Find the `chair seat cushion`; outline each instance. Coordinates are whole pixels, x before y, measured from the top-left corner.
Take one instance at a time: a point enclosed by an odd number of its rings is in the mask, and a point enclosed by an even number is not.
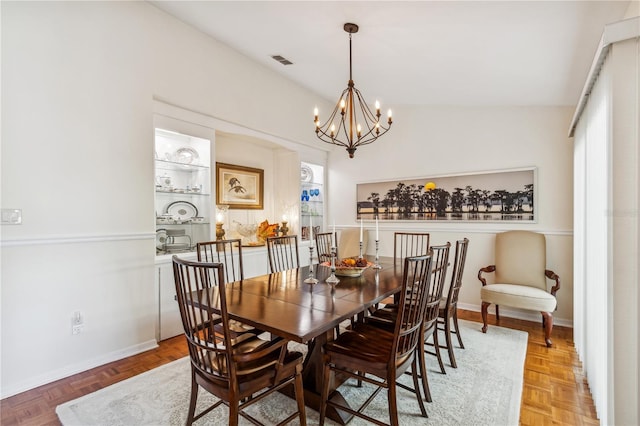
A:
[[[518,308],[543,312],[551,312],[556,309],[557,302],[556,298],[549,293],[541,289],[524,285],[510,284],[501,284],[500,283],[486,285],[481,288],[481,298],[483,302],[492,303],[496,305],[503,305]]]

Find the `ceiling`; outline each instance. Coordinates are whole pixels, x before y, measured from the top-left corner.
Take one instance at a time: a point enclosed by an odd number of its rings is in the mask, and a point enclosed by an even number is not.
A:
[[[359,25],[360,31],[353,35],[353,80],[371,105],[377,98],[384,108],[402,105],[453,105],[486,106],[509,105],[576,105],[605,25],[622,19],[630,1],[444,1],[151,1],[154,5],[278,73],[296,82],[334,103],[349,80],[349,38],[342,26],[350,21]],[[285,66],[272,59],[271,55],[281,55],[294,64]]]

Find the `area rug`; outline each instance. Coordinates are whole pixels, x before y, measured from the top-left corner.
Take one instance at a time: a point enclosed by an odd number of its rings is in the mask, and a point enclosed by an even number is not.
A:
[[[481,334],[481,324],[467,321],[459,321],[465,349],[454,348],[458,366],[455,370],[448,363],[448,356],[443,352],[447,374],[441,374],[435,356],[427,356],[429,381],[433,402],[425,404],[429,418],[422,418],[414,395],[400,388],[398,392],[398,408],[400,425],[518,425],[523,379],[523,371],[528,335],[524,332],[493,326],[485,334]],[[187,414],[190,390],[190,360],[186,357],[58,406],[55,411],[64,426],[83,426],[184,425]],[[277,423],[295,410],[295,401],[277,393],[248,409],[249,413],[267,425]],[[371,390],[366,383],[359,389],[351,380],[340,386],[340,391],[352,405],[367,398]],[[388,422],[387,395],[383,390],[365,411],[369,416]],[[195,423],[202,426],[226,425],[228,421],[227,407],[221,406]],[[198,410],[214,401],[214,397],[200,389]],[[318,423],[318,412],[307,408],[307,422],[310,426]],[[354,418],[348,425],[364,425],[369,423]],[[401,381],[413,385],[410,376],[405,374]],[[306,350],[306,346],[291,343],[295,350]],[[250,424],[246,419],[240,418],[240,424]],[[329,419],[325,424],[334,425]]]

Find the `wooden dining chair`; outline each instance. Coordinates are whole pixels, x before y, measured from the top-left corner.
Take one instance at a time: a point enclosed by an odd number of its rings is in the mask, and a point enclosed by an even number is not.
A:
[[[318,261],[319,263],[331,261],[331,251],[332,247],[336,248],[336,259],[339,259],[337,252],[337,236],[335,232],[315,233],[316,250]]]
[[[186,423],[188,426],[223,403],[229,407],[229,425],[238,425],[239,414],[256,424],[262,424],[243,410],[276,391],[290,385],[294,386],[298,410],[286,418],[281,424],[287,423],[298,417],[301,425],[306,424],[302,377],[303,354],[286,350],[288,341],[281,338],[265,341],[254,336],[244,335],[235,340],[230,332],[223,264],[187,261],[173,255],[173,270],[180,313],[191,360],[191,394]],[[218,402],[195,414],[199,387],[219,398]],[[222,334],[216,326],[222,324]]]
[[[446,297],[443,295],[440,302],[438,317],[438,331],[443,331],[445,338],[445,344],[439,347],[447,349],[450,363],[453,368],[457,368],[451,335],[455,333],[460,348],[464,349],[458,324],[457,309],[457,304],[460,290],[462,286],[462,280],[469,240],[466,238],[456,241],[456,246],[450,284]]]
[[[427,353],[435,355],[438,362],[441,373],[446,374],[440,351],[438,336],[436,332],[440,301],[442,297],[448,266],[449,253],[451,244],[449,242],[443,245],[431,246],[432,260],[432,270],[427,303],[423,325],[423,335],[421,344],[418,349],[419,353],[420,372],[427,401],[432,401],[426,373],[425,357]],[[364,322],[389,331],[395,327],[399,314],[399,303],[391,303],[371,313]],[[424,346],[434,346],[434,352],[427,351]],[[427,341],[428,337],[432,337],[433,343]]]
[[[408,232],[394,232],[394,266],[401,267],[403,264],[406,257],[423,255],[429,252],[430,233]]]
[[[423,328],[423,355],[427,353],[435,355],[438,362],[441,373],[446,375],[446,372],[441,354],[437,330],[437,325],[440,303],[443,293],[446,281],[446,277],[449,266],[449,254],[451,245],[449,241],[445,245],[431,246],[433,252],[431,284],[429,291],[426,313]],[[421,374],[425,388],[425,394],[430,395],[426,375],[426,368],[423,366]],[[424,349],[425,345],[435,348],[433,352],[428,351]],[[432,337],[432,342],[427,342],[429,337]]]
[[[397,386],[405,388],[416,395],[422,417],[428,417],[421,397],[417,366],[418,350],[421,339],[423,322],[430,283],[431,267],[431,255],[405,258],[403,279],[398,314],[400,320],[396,322],[392,331],[384,330],[366,323],[358,323],[352,329],[344,331],[337,339],[326,343],[323,348],[324,352],[323,386],[320,409],[320,425],[324,424],[327,405],[377,424],[385,424],[365,414],[363,410],[382,389],[387,389],[390,425],[398,425]],[[328,398],[332,372],[367,382],[377,387],[373,393],[358,410],[354,410]],[[397,382],[398,378],[411,367],[413,381],[413,389]]]
[[[244,279],[243,260],[242,245],[240,239],[231,239],[227,240],[219,240],[203,242],[199,242],[196,246],[197,258],[199,262],[216,263],[222,263],[224,266],[224,273],[225,283],[229,283],[242,280]],[[240,334],[244,333],[261,334],[263,331],[254,327],[235,320],[230,320],[230,329],[235,338]]]
[[[266,241],[269,265],[271,273],[280,272],[285,270],[298,268],[300,265],[299,256],[298,239],[297,235],[286,235],[288,236],[268,237]]]

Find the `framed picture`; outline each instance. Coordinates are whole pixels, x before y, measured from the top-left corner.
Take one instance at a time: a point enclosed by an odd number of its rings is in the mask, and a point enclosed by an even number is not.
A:
[[[533,223],[537,220],[535,209],[537,198],[535,190],[536,168],[528,168],[470,173],[357,184],[356,219],[373,220],[377,217],[381,220],[427,221],[486,222],[526,222]]]
[[[217,182],[216,201],[218,205],[228,205],[230,209],[263,209],[264,183],[264,171],[260,169],[222,163],[216,163],[216,172]]]

